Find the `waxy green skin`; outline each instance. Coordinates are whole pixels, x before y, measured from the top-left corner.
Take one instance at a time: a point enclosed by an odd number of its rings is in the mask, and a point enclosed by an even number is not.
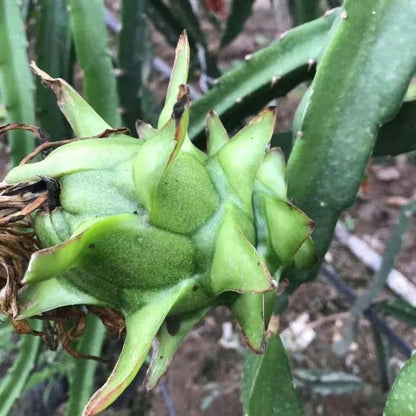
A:
[[[126,318],[126,340],[117,365],[103,387],[97,391],[85,408],[83,415],[95,415],[112,403],[130,383],[142,365],[156,336],[158,340],[146,380],[147,388],[153,387],[163,373],[181,341],[189,331],[212,307],[222,304],[230,307],[239,322],[250,347],[260,353],[264,348],[264,333],[268,312],[264,312],[265,300],[276,297],[273,291],[284,267],[304,269],[312,266],[317,258],[310,236],[314,225],[303,213],[287,202],[284,160],[277,149],[266,150],[274,129],[275,114],[267,108],[231,139],[214,113],[208,114],[208,153],[203,153],[192,145],[187,136],[189,107],[187,103],[171,116],[179,90],[183,101],[189,55],[186,39],[182,37],[178,46],[174,70],[157,130],[143,123],[139,128],[140,140],[116,132],[107,138],[93,138],[76,141],[56,149],[40,162],[20,166],[12,170],[5,179],[8,184],[38,180],[40,176],[57,180],[60,186],[59,207],[34,213],[34,228],[44,248],[33,254],[24,279],[25,284],[19,295],[19,320],[67,305],[95,305],[117,309]],[[42,75],[57,93],[61,108],[76,132],[95,130],[96,135],[109,126],[65,83]],[[177,323],[172,329],[165,321],[168,317]]]
[[[416,412],[416,355],[413,355],[400,372],[393,385],[387,400],[383,416],[413,416]]]

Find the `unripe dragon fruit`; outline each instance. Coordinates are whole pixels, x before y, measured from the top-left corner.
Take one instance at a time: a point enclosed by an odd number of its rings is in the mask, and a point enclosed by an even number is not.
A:
[[[16,322],[69,305],[90,305],[117,310],[125,317],[126,339],[117,364],[104,386],[98,390],[85,407],[84,415],[95,415],[111,404],[131,382],[144,362],[155,338],[153,354],[146,381],[147,388],[153,387],[164,372],[180,342],[195,324],[217,305],[227,305],[238,320],[250,349],[260,353],[264,350],[264,335],[271,302],[276,298],[276,286],[284,268],[304,269],[311,267],[317,259],[311,236],[313,223],[300,211],[287,201],[284,160],[278,149],[268,149],[275,123],[274,111],[266,108],[243,129],[230,139],[216,114],[212,112],[207,115],[208,135],[207,154],[197,149],[188,138],[189,103],[186,82],[188,70],[189,50],[186,36],[182,35],[176,51],[176,58],[164,108],[161,113],[157,130],[144,123],[138,125],[139,139],[128,136],[120,130],[111,129],[77,93],[61,79],[51,78],[35,66],[34,70],[56,93],[60,107],[78,136],[83,137],[57,147],[41,161],[23,164],[11,170],[0,187],[0,225],[10,231],[23,220],[26,225],[14,234],[27,239],[26,228],[30,222],[35,247],[18,288],[14,305],[9,298],[11,281],[4,285],[0,298],[1,308]],[[4,202],[17,197],[25,201],[26,207],[14,210]]]

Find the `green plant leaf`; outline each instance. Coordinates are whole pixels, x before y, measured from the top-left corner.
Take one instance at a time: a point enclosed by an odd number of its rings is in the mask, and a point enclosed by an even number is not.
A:
[[[373,157],[382,156],[393,156],[414,151],[416,150],[416,101],[404,102],[397,115],[390,121],[382,125],[378,133],[372,155]],[[293,134],[290,130],[274,134],[271,143],[273,147],[280,147],[284,153],[286,159],[288,159],[292,148],[292,139]],[[296,112],[296,117],[300,118],[293,121],[293,131],[296,132],[300,130],[302,114],[306,108],[301,108],[302,104],[307,104],[307,100],[302,100]],[[309,88],[307,94],[311,91]],[[296,141],[296,136],[293,140]]]
[[[179,39],[175,52],[175,59],[169,84],[164,105],[159,117],[158,128],[163,127],[168,122],[171,117],[174,106],[178,98],[178,94],[180,90],[180,86],[187,83],[189,68],[190,52],[189,45],[186,33],[182,33]]]
[[[279,336],[273,336],[270,340],[266,351],[263,355],[259,355],[249,352],[245,361],[242,385],[242,394],[244,410],[247,416],[305,416],[302,404],[294,387],[292,382],[290,370],[283,345]]]
[[[364,382],[358,377],[347,373],[315,369],[297,369],[293,371],[293,376],[297,383],[315,394],[319,394],[324,396],[329,395],[341,395],[350,393],[360,391],[364,388]]]
[[[381,386],[384,391],[388,391],[393,382],[394,378],[392,371],[392,366],[390,365],[392,357],[392,345],[388,337],[379,330],[379,328],[372,324],[372,328],[373,336],[375,347],[377,363],[379,378]]]
[[[279,147],[282,151],[285,157],[285,160],[288,160],[292,147],[292,132],[290,131],[287,131],[283,132],[276,133],[272,136],[271,145],[273,147]]]
[[[414,416],[416,412],[416,355],[413,355],[401,371],[394,384],[388,398],[383,416]]]
[[[124,0],[122,3],[122,26],[119,37],[119,59],[120,75],[118,78],[118,87],[122,111],[123,123],[133,132],[135,123],[138,118],[143,118],[142,92],[146,74],[150,68],[152,55],[147,23],[146,12],[147,6],[145,0]]]
[[[26,52],[27,42],[18,3],[12,0],[0,1],[0,85],[2,89],[2,98],[6,108],[5,115],[8,121],[19,121],[34,124],[35,116],[34,101],[32,95],[34,87]],[[20,396],[37,359],[40,343],[40,338],[32,336],[22,336],[19,352],[12,367],[0,383],[0,416],[7,416],[14,403]],[[34,148],[34,138],[22,129],[14,132],[9,132],[11,166],[15,165]],[[41,321],[31,321],[33,329],[41,330]]]
[[[64,0],[40,0],[36,8],[36,41],[35,45],[36,61],[37,65],[52,76],[70,80],[71,52],[71,39],[69,19],[69,14]],[[53,93],[42,85],[41,79],[37,77],[36,84],[36,96],[37,114],[42,128],[55,140],[66,138],[70,136],[70,129],[58,107]]]
[[[328,7],[332,8],[337,7],[342,5],[343,0],[328,0],[326,1],[328,6]]]
[[[296,85],[311,77],[314,71],[308,71],[309,63],[320,57],[321,51],[327,40],[327,34],[338,13],[333,13],[290,31],[280,40],[253,54],[251,58],[234,69],[223,75],[209,92],[194,102],[191,108],[191,114],[189,135],[193,140],[205,131],[206,115],[210,110],[214,110],[224,123],[234,118],[241,122],[243,117],[254,112],[265,105],[274,97],[285,94]]]
[[[90,137],[101,133],[111,128],[97,113],[67,82],[60,78],[52,78],[50,75],[38,68],[33,61],[31,67],[34,73],[42,79],[42,83],[52,89],[56,96],[58,105],[74,132],[79,137]]]
[[[255,0],[233,0],[229,17],[228,17],[225,31],[221,39],[221,47],[224,47],[233,41],[240,33],[243,29],[245,23],[251,14],[252,8]]]
[[[347,0],[338,25],[319,65],[316,76],[311,87],[313,92],[310,96],[298,135],[288,163],[288,190],[295,204],[317,223],[313,237],[321,259],[326,253],[339,213],[350,206],[354,201],[375,141],[379,126],[389,120],[399,109],[411,78],[416,70],[416,55],[407,53],[407,45],[416,43],[416,30],[404,31],[404,27],[414,27],[416,20],[416,0],[410,0],[404,4],[401,0],[368,0],[360,2]],[[311,272],[296,275],[292,280],[292,290],[302,281],[316,277],[317,266]]]
[[[23,391],[30,374],[33,369],[38,353],[40,344],[40,338],[32,335],[26,335],[21,338],[22,339],[18,354],[14,362],[14,364],[8,373],[2,380],[0,386],[0,416],[7,416],[16,400],[18,399]],[[42,321],[31,321],[31,327],[35,330],[41,330],[42,326]]]
[[[12,326],[8,323],[2,323],[1,321],[0,326],[0,350],[4,350],[8,351],[13,350],[16,346],[16,344],[12,341],[11,336],[13,332]]]
[[[212,52],[207,46],[207,39],[197,12],[202,5],[198,4],[195,10],[193,6],[193,0],[172,0],[164,2],[160,0],[150,0],[148,10],[149,16],[155,26],[172,46],[176,46],[177,39],[184,30],[186,30],[191,49],[191,68],[199,67],[203,73],[207,73],[210,77],[217,77],[220,73],[217,67],[217,54]]]
[[[149,16],[156,28],[163,34],[170,45],[175,47],[177,43],[177,40],[183,30],[181,23],[174,17],[170,9],[160,0],[149,0],[148,11]]]
[[[107,123],[113,127],[120,127],[121,121],[118,106],[118,97],[116,87],[116,82],[108,42],[108,38],[105,24],[103,0],[91,0],[87,2],[80,0],[67,0],[67,4],[70,6],[71,26],[75,44],[76,53],[79,63],[84,74],[83,85],[83,90],[86,98],[89,103],[95,110]]]
[[[30,15],[30,12],[33,6],[33,3],[35,3],[31,0],[22,0],[18,2],[20,9],[23,21],[25,21],[25,23]]]
[[[0,84],[2,88],[2,98],[7,110],[6,115],[6,121],[24,122],[30,124],[35,124],[35,113],[33,95],[32,97],[34,87],[32,76],[30,72],[26,50],[27,42],[20,10],[17,1],[13,0],[2,0],[0,4]],[[22,130],[16,130],[8,133],[10,148],[10,155],[12,166],[17,164],[34,148],[34,139],[29,132]]]
[[[379,312],[386,316],[392,317],[412,327],[416,327],[416,308],[407,302],[399,300],[385,300],[387,301],[382,301],[375,304],[375,309]]]
[[[384,156],[389,155],[393,156],[404,153],[414,151],[416,150],[416,101],[407,101],[409,102],[404,102],[398,114],[390,121],[382,126],[377,137],[377,138],[373,152],[373,156]]]
[[[172,14],[181,24],[182,30],[186,29],[188,35],[192,42],[200,45],[205,48],[206,46],[206,42],[205,35],[201,28],[201,24],[195,14],[193,10],[189,0],[170,0],[171,7],[170,8]]]
[[[293,25],[296,26],[314,19],[320,14],[319,7],[320,0],[289,0],[288,4],[291,15],[292,15]]]
[[[95,372],[98,365],[97,361],[82,359],[77,359],[75,363],[73,374],[70,385],[68,409],[66,415],[69,416],[79,416],[95,389],[94,378]],[[95,315],[88,315],[86,324],[86,328],[82,337],[78,344],[77,350],[84,355],[100,356],[105,335],[105,328],[101,321]]]
[[[63,356],[57,355],[54,356],[53,362],[50,362],[47,352],[56,354],[56,352],[48,351],[46,352],[40,354],[39,359],[40,361],[46,355],[48,359],[43,361],[43,368],[37,371],[34,371],[30,376],[25,386],[23,393],[26,394],[30,390],[35,387],[43,383],[48,382],[54,382],[56,378],[62,375],[67,375],[73,368],[75,364],[74,360],[65,352],[62,353],[67,355]]]

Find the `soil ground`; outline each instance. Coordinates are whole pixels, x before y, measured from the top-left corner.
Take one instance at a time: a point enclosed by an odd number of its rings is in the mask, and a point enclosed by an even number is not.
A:
[[[365,319],[360,319],[358,336],[345,357],[338,357],[332,350],[332,343],[343,334],[349,306],[337,291],[323,278],[319,277],[316,281],[302,286],[291,296],[288,308],[281,317],[281,331],[306,311],[311,325],[315,330],[316,337],[305,351],[289,353],[292,368],[325,369],[350,373],[361,377],[366,387],[360,392],[336,396],[320,396],[305,390],[300,389],[308,416],[328,415],[347,416],[381,416],[385,395],[379,381],[373,338],[369,323]],[[187,337],[180,347],[169,368],[164,379],[178,416],[212,416],[216,415],[239,416],[243,415],[239,387],[244,357],[244,345],[238,328],[229,311],[224,308],[218,308],[193,331]],[[355,235],[359,236],[382,255],[394,223],[397,219],[401,203],[415,197],[416,172],[415,155],[375,161],[368,167],[368,186],[359,196],[354,206],[341,216]],[[247,23],[244,31],[231,45],[221,52],[220,61],[222,67],[230,66],[234,59],[240,59],[267,44],[290,27],[290,20],[283,8],[277,6],[278,13],[272,9],[268,0],[255,1],[255,11]],[[329,252],[333,265],[352,288],[358,292],[367,286],[372,274],[335,239]],[[406,236],[396,267],[416,284],[416,242],[414,238],[416,227],[414,223]],[[104,415],[144,414],[148,416],[169,416],[163,391],[159,387],[147,396],[148,411],[133,413],[127,409],[109,410]],[[280,129],[285,131],[290,125],[299,97],[296,92],[279,101]],[[416,332],[390,319],[389,324],[416,349]],[[172,58],[172,51],[159,36],[155,35],[156,48],[159,56],[170,62]],[[222,342],[223,328],[229,328],[230,324],[238,342]],[[397,364],[406,360],[394,350],[392,363],[397,371]],[[0,178],[5,173],[7,156],[4,152],[0,164]],[[108,1],[114,11],[118,12],[117,1]],[[155,77],[152,82],[166,85],[160,78]],[[386,290],[382,297],[391,296]],[[165,89],[160,86],[161,98]],[[278,6],[284,3],[277,0]]]

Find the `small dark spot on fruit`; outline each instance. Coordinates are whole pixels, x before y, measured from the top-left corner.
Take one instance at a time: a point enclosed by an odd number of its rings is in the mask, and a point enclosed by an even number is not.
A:
[[[178,125],[183,114],[185,110],[187,102],[188,102],[188,96],[185,92],[179,99],[175,104],[173,107],[172,115],[175,121],[176,125]]]
[[[137,215],[138,213],[138,211],[133,211],[133,214]]]
[[[160,359],[163,359],[163,356],[160,356]]]
[[[260,262],[257,262],[257,265],[260,266]]]
[[[55,179],[42,176],[40,176],[41,180],[45,185],[46,186],[47,194],[48,207],[49,211],[53,211],[56,208],[61,206],[60,201],[60,193],[61,191],[59,182]]]
[[[194,291],[196,291],[200,288],[196,285],[194,285],[192,289]]]
[[[166,325],[168,333],[172,336],[176,335],[179,331],[180,327],[180,323],[179,319],[175,316],[171,316],[166,319]]]
[[[94,249],[95,248],[95,244],[91,243],[91,245],[90,243],[88,247],[91,249]]]

